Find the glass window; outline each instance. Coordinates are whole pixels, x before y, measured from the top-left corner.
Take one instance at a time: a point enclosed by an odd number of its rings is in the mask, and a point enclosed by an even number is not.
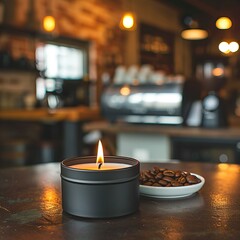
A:
[[[43,72],[45,77],[48,78],[71,79],[69,80],[79,79],[83,78],[84,72],[84,55],[83,50],[71,47],[62,46],[51,44],[42,45],[37,47],[36,52],[37,67],[39,71]]]

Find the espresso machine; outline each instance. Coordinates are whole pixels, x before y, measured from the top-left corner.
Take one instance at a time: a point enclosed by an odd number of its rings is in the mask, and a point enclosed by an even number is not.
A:
[[[183,123],[182,109],[183,91],[183,83],[173,82],[167,82],[160,84],[140,84],[136,85],[130,84],[114,84],[105,88],[101,97],[101,107],[102,115],[108,120],[112,122],[120,121],[129,123],[156,124],[179,125]]]

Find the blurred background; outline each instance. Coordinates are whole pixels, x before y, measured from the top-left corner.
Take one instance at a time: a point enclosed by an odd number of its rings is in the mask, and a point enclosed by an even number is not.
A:
[[[238,162],[240,148],[238,128],[240,123],[240,67],[239,48],[240,36],[238,31],[240,23],[238,12],[240,2],[236,0],[125,0],[34,0],[0,0],[0,167],[19,166],[61,160],[66,157],[80,155],[95,154],[97,139],[103,138],[107,154],[120,154],[137,157],[144,161],[156,160],[157,157],[167,159],[174,158],[184,160],[222,162]],[[121,134],[121,128],[117,131],[105,130],[119,122],[131,125],[124,132],[133,134],[141,130],[141,139],[151,139],[143,143],[138,142],[139,137]],[[102,129],[95,120],[103,120],[111,125]],[[155,128],[151,131],[159,133],[153,136],[146,131],[150,126]],[[206,134],[195,132],[199,128],[204,129]],[[175,130],[184,132],[171,135]],[[160,145],[162,156],[157,149]],[[214,128],[219,134],[211,132]],[[131,126],[139,127],[136,131]],[[90,123],[91,127],[83,127]],[[158,136],[159,143],[154,140]]]

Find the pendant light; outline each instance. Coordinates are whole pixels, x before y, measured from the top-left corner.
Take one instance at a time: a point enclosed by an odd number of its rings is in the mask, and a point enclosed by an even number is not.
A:
[[[186,29],[181,32],[181,37],[186,40],[199,40],[206,39],[208,36],[208,32],[206,30],[198,28],[188,28],[190,29]]]
[[[231,53],[237,52],[239,49],[239,44],[237,42],[233,41],[229,43],[224,41],[220,43],[218,47],[220,51],[226,54]]]
[[[120,23],[120,28],[124,30],[134,30],[136,27],[136,18],[134,13],[132,12],[125,12],[122,17]]]
[[[56,27],[56,23],[55,19],[52,14],[51,8],[50,6],[51,2],[48,2],[47,8],[46,10],[47,14],[46,15],[43,19],[42,26],[43,24],[43,29],[48,32],[50,32],[54,31],[55,27]]]
[[[232,22],[230,18],[226,17],[221,17],[217,19],[216,23],[216,27],[219,29],[227,29],[231,28],[232,24]]]
[[[199,40],[206,39],[208,36],[208,32],[204,29],[199,27],[199,22],[191,16],[187,15],[185,15],[182,20],[184,20],[183,21],[184,28],[181,33],[181,37],[186,40]]]
[[[45,16],[43,20],[43,26],[44,30],[48,32],[52,32],[55,28],[56,24],[55,22],[55,18],[53,16],[49,15],[47,16]]]
[[[121,18],[120,23],[119,25],[122,30],[126,30],[131,31],[136,29],[136,15],[132,9],[133,9],[133,5],[132,1],[126,0],[123,1],[124,6],[125,4],[124,9],[126,9],[128,10],[124,12]]]

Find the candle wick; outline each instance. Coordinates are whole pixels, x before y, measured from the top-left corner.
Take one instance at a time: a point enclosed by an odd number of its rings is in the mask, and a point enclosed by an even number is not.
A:
[[[101,162],[98,166],[98,169],[101,169],[102,164]]]

